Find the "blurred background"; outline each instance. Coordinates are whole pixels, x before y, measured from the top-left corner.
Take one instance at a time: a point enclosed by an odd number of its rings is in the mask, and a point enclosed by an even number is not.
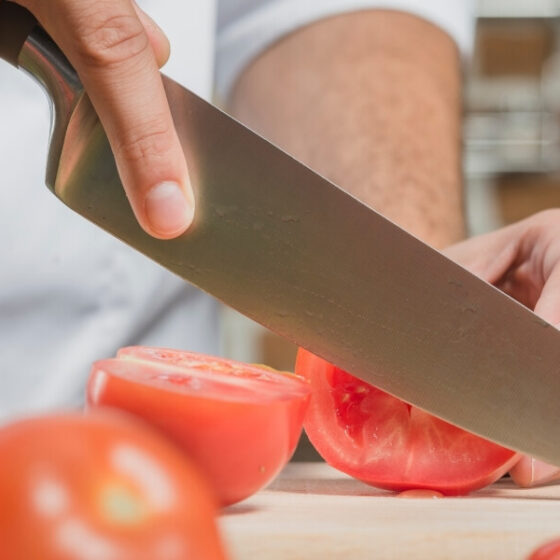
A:
[[[465,67],[464,110],[464,156],[465,200],[470,233],[478,234],[518,220],[539,210],[560,205],[560,0],[478,0],[476,37],[473,55]],[[263,363],[279,369],[292,370],[296,349],[292,345],[229,309],[224,309],[222,344],[224,355],[244,361]]]

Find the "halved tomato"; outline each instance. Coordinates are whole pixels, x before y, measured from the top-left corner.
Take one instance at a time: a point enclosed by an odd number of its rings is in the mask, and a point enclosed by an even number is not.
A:
[[[120,350],[117,358],[94,363],[88,386],[88,403],[90,407],[109,406],[125,410],[144,419],[162,431],[185,450],[190,457],[200,465],[215,489],[222,504],[228,505],[248,497],[271,481],[292,456],[302,430],[303,420],[309,401],[310,388],[307,382],[292,374],[281,373],[262,366],[256,366],[198,354],[159,348],[132,347]]]
[[[215,525],[217,505],[205,481],[196,468],[178,449],[148,426],[131,417],[112,412],[106,414],[45,416],[17,422],[0,428],[0,557],[7,560],[57,560],[84,559],[121,560],[185,560],[221,560],[225,558]]]
[[[448,495],[464,494],[489,484],[498,479],[519,459],[517,454],[449,424],[362,381],[305,350],[299,349],[295,371],[308,379],[312,387],[312,398],[304,426],[309,438],[322,457],[334,467],[376,487],[399,491],[419,488],[435,490]]]

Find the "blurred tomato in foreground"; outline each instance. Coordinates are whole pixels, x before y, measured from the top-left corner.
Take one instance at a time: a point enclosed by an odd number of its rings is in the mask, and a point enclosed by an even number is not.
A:
[[[310,406],[305,422],[305,429],[310,440],[324,459],[334,467],[371,485],[391,490],[430,489],[448,495],[465,494],[494,482],[509,470],[520,458],[516,453],[445,422],[378,389],[305,350],[299,349],[295,371],[309,380],[313,391]]]
[[[528,560],[560,560],[560,539],[556,539],[541,546],[533,552],[530,556]]]
[[[85,416],[73,415],[50,416],[20,421],[0,428],[0,558],[11,560],[224,560],[224,556],[215,525],[215,506],[205,484],[189,461],[175,448],[147,426],[123,415],[109,413]]]
[[[120,350],[117,358],[94,363],[88,386],[88,407],[109,406],[125,410],[144,419],[159,429],[185,450],[201,469],[211,483],[222,505],[228,505],[246,498],[264,486],[274,478],[292,456],[300,436],[310,394],[309,383],[294,375],[278,372],[263,366],[256,366],[204,355],[166,349],[133,347]]]

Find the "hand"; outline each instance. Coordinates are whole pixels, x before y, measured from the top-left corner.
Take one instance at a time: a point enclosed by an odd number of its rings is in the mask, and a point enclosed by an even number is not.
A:
[[[14,0],[32,12],[64,52],[76,69],[105,129],[117,162],[118,171],[136,218],[145,231],[157,238],[173,238],[185,231],[192,221],[194,209],[194,201],[185,160],[174,126],[158,69],[165,63],[169,55],[169,44],[164,34],[148,16],[137,7],[133,0]]]
[[[517,223],[491,233],[472,238],[445,249],[444,254],[531,309],[542,318],[560,329],[560,208],[541,212]],[[547,464],[528,456],[523,456],[510,472],[514,481],[521,486],[532,486],[560,479],[560,468]]]

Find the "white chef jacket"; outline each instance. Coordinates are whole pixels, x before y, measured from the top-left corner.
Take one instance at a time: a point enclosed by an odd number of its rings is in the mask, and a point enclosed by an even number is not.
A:
[[[218,313],[215,301],[67,209],[43,186],[49,127],[49,109],[45,96],[29,78],[6,64],[0,64],[0,220],[2,236],[0,251],[0,420],[20,414],[81,405],[90,364],[96,359],[113,356],[118,347],[131,344],[160,345],[218,354]],[[216,90],[224,100],[235,79],[253,57],[284,34],[320,18],[345,11],[380,7],[411,11],[435,22],[452,35],[463,50],[468,50],[472,35],[471,0],[193,0],[139,0],[139,4],[157,21],[170,38],[173,52],[164,72],[208,99],[211,95],[214,55],[216,51]]]

